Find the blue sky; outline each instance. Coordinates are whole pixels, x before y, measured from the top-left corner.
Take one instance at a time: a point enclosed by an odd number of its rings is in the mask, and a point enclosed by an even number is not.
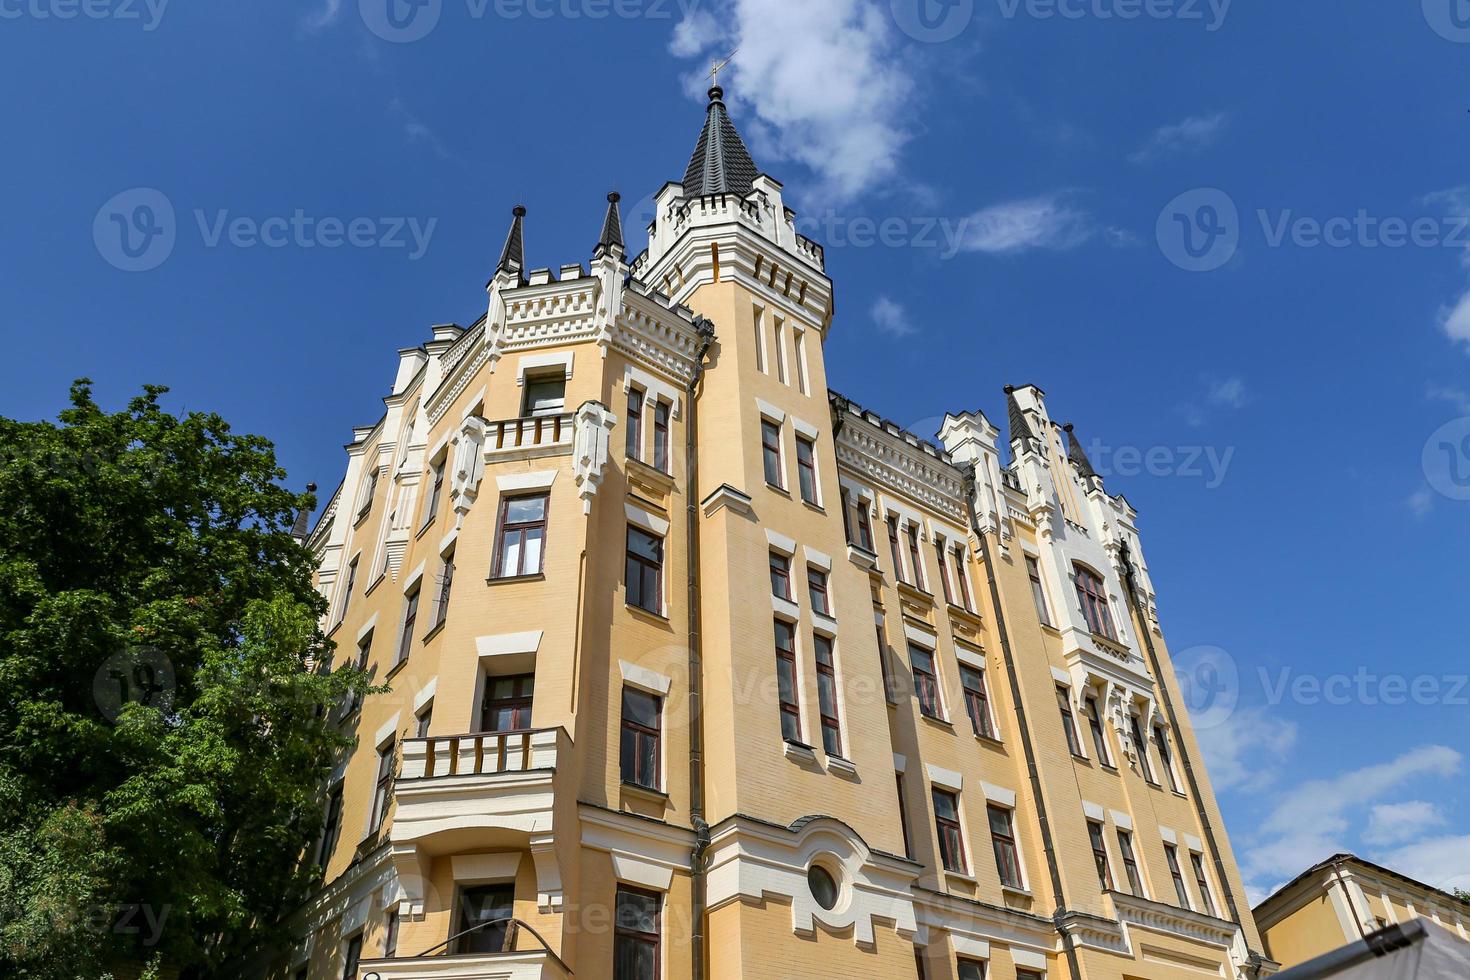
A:
[[[1109,483],[1136,504],[1168,637],[1187,675],[1237,677],[1217,702],[1200,701],[1205,738],[1234,842],[1256,896],[1332,850],[1349,848],[1430,880],[1470,886],[1463,766],[1470,669],[1463,624],[1470,522],[1470,254],[1469,209],[1470,11],[1461,0],[1230,3],[1187,0],[891,0],[394,0],[319,0],[295,4],[170,4],[160,0],[0,0],[0,72],[7,98],[0,294],[9,356],[0,363],[0,412],[27,419],[55,415],[71,378],[88,374],[111,405],[151,382],[170,384],[175,408],[207,408],[274,440],[294,484],[336,485],[351,427],[377,418],[399,348],[421,342],[434,322],[473,322],[514,202],[526,203],[529,263],[552,266],[588,258],[610,188],[630,206],[682,171],[698,131],[708,59],[741,49],[725,75],[735,120],[826,252],[838,299],[827,355],[833,385],[889,417],[932,431],[946,409],[980,409],[1003,420],[1002,383],[1041,384],[1054,418],[1074,420]]]

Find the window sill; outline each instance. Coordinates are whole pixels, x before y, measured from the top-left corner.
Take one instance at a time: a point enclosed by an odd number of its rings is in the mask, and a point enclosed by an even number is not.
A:
[[[803,505],[814,512],[825,515],[827,510],[819,503],[807,500],[803,497],[802,501]]]
[[[846,778],[857,779],[857,769],[854,763],[840,756],[829,755],[827,759],[828,769],[838,775]]]
[[[352,526],[354,530],[358,529],[372,514],[371,508],[358,512],[354,517]]]
[[[676,482],[673,474],[635,457],[628,456],[625,463],[630,464],[630,472],[656,483],[667,492],[673,490]]]
[[[1047,633],[1060,639],[1061,635],[1061,631],[1051,624],[1049,623],[1043,622],[1039,624],[1042,630]]]
[[[1099,762],[1099,766],[1105,771],[1113,774],[1114,775],[1120,775],[1119,769],[1114,765],[1104,762]]]
[[[979,613],[949,601],[947,604],[947,610],[951,617],[955,617],[973,622],[976,626],[984,624]]]
[[[959,882],[978,887],[978,880],[975,876],[965,872],[955,871],[946,869],[944,873],[946,878],[951,881]]]
[[[829,631],[835,636],[838,628],[838,622],[834,616],[813,610],[812,613],[812,619],[815,627]]]
[[[1188,800],[1189,796],[1185,793],[1177,790],[1173,790],[1172,793],[1174,796],[1182,800]]]
[[[652,611],[645,608],[625,601],[625,609],[636,616],[647,619],[659,625],[667,627],[671,625],[668,616],[661,612]]]
[[[386,579],[386,571],[383,571],[364,591],[364,597],[372,594]]]
[[[408,664],[410,657],[404,657],[392,666],[384,676],[384,683],[388,682]]]
[[[622,779],[620,786],[624,794],[667,806],[670,799],[667,793],[655,788],[648,787]]]
[[[946,719],[941,717],[926,714],[921,711],[919,716],[925,721],[948,730],[952,735],[955,731],[954,725]]]
[[[545,580],[545,576],[544,572],[523,575],[498,577],[494,576],[486,578],[486,585],[494,585],[511,584]]]
[[[421,644],[426,644],[444,630],[447,623],[447,617],[433,626],[421,639]]]
[[[815,763],[816,757],[814,748],[803,743],[785,740],[783,744],[785,756],[801,763]]]
[[[765,485],[767,489],[791,500],[790,492],[787,488],[767,482]]]
[[[996,748],[1004,748],[1004,744],[1003,740],[993,735],[986,735],[977,733],[975,736],[977,741],[983,744]]]
[[[905,595],[915,600],[925,602],[931,605],[935,604],[935,596],[921,587],[902,580],[897,580],[896,585],[900,594]]]
[[[1002,884],[1001,889],[1003,894],[1013,897],[1024,899],[1028,901],[1034,900],[1034,895],[1030,890],[1015,886],[1011,886]]]
[[[847,547],[847,553],[850,561],[859,566],[869,571],[877,571],[877,554],[848,542]]]
[[[415,540],[422,538],[425,533],[436,523],[436,517],[430,517],[415,533]]]

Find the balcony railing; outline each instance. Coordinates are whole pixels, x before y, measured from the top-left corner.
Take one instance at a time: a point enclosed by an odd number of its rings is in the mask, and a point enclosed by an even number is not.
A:
[[[429,779],[451,776],[479,776],[553,769],[557,766],[559,728],[500,733],[493,732],[419,738],[405,740],[401,779]]]
[[[553,415],[525,417],[485,422],[485,450],[487,454],[561,447],[570,447],[573,441],[574,413],[560,413]]]
[[[465,930],[433,948],[413,957],[374,959],[362,961],[358,975],[359,980],[565,980],[573,976],[572,972],[533,927],[515,918],[483,923]],[[499,951],[462,954],[447,952],[458,948],[457,943],[471,934],[504,929]]]

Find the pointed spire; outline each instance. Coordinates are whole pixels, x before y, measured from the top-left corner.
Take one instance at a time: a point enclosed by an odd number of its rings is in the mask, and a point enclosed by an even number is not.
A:
[[[1025,440],[1036,441],[1037,437],[1014,395],[1016,388],[1007,384],[1003,389],[1007,398],[1008,422],[1010,430],[1010,437],[1012,441],[1020,439]]]
[[[517,204],[513,209],[513,221],[498,263],[496,267],[496,273],[506,272],[513,274],[519,279],[524,278],[525,267],[523,237],[523,219],[527,212],[525,206]]]
[[[1084,480],[1098,476],[1074,432],[1074,427],[1070,422],[1063,426],[1068,438],[1068,457],[1073,463]]]
[[[620,194],[615,191],[607,195],[608,206],[600,238],[594,253],[594,257],[599,257],[614,246],[621,250],[625,248],[623,238],[621,217],[619,208]]]
[[[303,507],[297,514],[291,534],[298,542],[304,542],[309,532],[309,521],[311,510]],[[306,487],[307,494],[315,494],[318,486],[314,483],[309,483]]]
[[[705,124],[687,168],[682,184],[686,195],[693,196],[732,193],[743,196],[749,193],[759,172],[742,139],[730,119],[723,100],[724,90],[716,84],[708,90],[709,102]]]

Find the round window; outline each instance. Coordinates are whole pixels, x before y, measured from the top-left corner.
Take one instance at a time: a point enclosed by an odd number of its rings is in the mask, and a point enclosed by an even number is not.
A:
[[[810,889],[814,898],[823,909],[830,910],[834,908],[838,900],[838,885],[832,874],[825,868],[819,865],[812,865],[809,869],[807,877]]]

